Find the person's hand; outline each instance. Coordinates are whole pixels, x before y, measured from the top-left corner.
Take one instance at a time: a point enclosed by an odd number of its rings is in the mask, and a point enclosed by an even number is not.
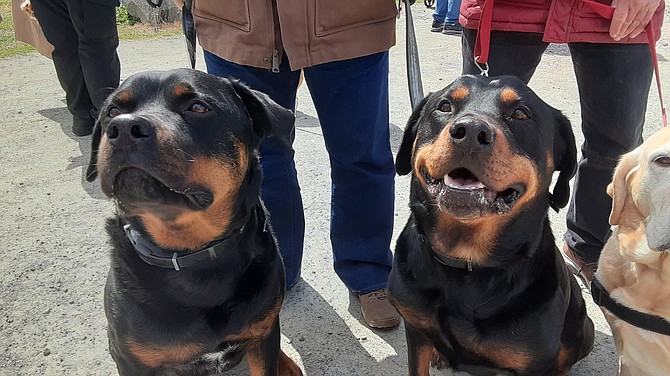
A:
[[[617,41],[621,39],[629,36],[634,38],[640,34],[648,24],[659,5],[661,0],[613,0],[612,5],[615,9],[610,27],[609,33],[612,38]]]

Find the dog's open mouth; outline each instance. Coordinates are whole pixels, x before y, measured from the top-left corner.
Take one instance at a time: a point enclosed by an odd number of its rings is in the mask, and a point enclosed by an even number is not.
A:
[[[453,170],[443,177],[439,178],[431,176],[425,168],[420,169],[425,181],[428,192],[437,202],[440,208],[462,218],[476,218],[491,214],[504,214],[511,210],[525,191],[525,187],[521,184],[514,184],[501,191],[496,191],[489,188],[483,183],[468,169],[461,167]]]
[[[211,192],[202,188],[196,187],[176,188],[163,181],[144,170],[132,167],[119,171],[114,178],[112,189],[112,196],[117,202],[122,209],[127,210],[134,208],[139,209],[165,205],[174,206],[182,206],[192,210],[203,210],[213,203],[213,196]]]

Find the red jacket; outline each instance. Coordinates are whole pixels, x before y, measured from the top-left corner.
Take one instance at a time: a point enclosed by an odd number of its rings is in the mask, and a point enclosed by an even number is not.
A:
[[[601,43],[648,43],[647,36],[644,32],[635,38],[624,38],[615,42],[609,35],[609,29],[611,21],[600,16],[586,4],[579,0],[494,0],[492,30],[540,33],[544,35],[543,40],[550,43],[584,42]],[[485,0],[462,0],[459,20],[463,27],[471,29],[477,29]],[[663,0],[652,18],[652,22],[656,31],[656,37],[660,38],[660,30],[663,22],[664,2]],[[611,4],[611,0],[597,0],[605,4]]]

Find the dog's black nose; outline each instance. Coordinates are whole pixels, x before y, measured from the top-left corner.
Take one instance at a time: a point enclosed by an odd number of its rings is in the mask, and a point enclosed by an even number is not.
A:
[[[115,146],[127,145],[141,143],[145,142],[153,138],[155,131],[154,127],[148,120],[133,116],[129,116],[124,118],[114,119],[108,126],[106,132],[107,137],[110,143]]]
[[[454,122],[449,131],[453,143],[472,152],[477,151],[483,151],[491,148],[495,138],[495,134],[493,129],[489,124],[482,120],[474,117],[462,117]]]

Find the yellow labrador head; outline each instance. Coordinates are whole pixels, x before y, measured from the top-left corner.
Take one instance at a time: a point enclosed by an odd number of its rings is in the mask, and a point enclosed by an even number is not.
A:
[[[637,217],[646,227],[645,231],[649,248],[658,251],[662,251],[670,248],[670,128],[666,127],[654,134],[635,150],[623,155],[615,171],[612,183],[608,187],[607,191],[613,200],[612,211],[610,217],[610,224],[617,225],[626,223],[628,225]]]

